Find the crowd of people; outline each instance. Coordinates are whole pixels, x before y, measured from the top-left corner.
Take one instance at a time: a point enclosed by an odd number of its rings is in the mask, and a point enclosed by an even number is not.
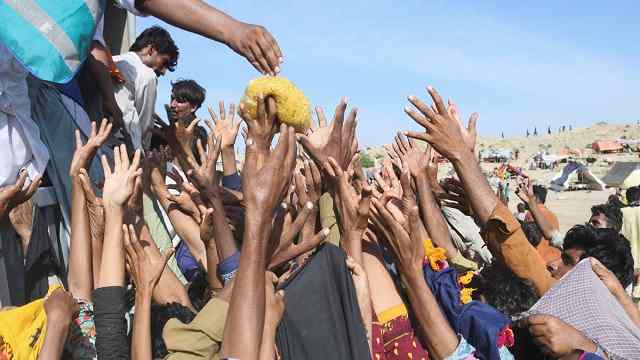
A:
[[[616,197],[592,208],[592,218],[562,234],[557,217],[545,205],[547,189],[521,171],[510,179],[521,202],[511,211],[503,191],[494,191],[481,169],[476,152],[476,112],[464,125],[458,107],[429,85],[426,96],[408,96],[405,114],[423,129],[398,132],[372,176],[366,175],[359,160],[358,110],[342,97],[329,117],[317,106],[308,130],[282,120],[273,94],[259,94],[251,100],[256,109],[219,102],[217,109],[208,108],[210,120],[195,115],[207,101],[206,90],[194,80],[173,81],[170,99],[156,99],[156,85],[166,71],[179,71],[179,48],[165,29],[155,26],[142,31],[127,52],[113,57],[98,30],[79,74],[94,85],[73,91],[37,77],[35,67],[24,63],[14,43],[6,43],[7,28],[0,32],[0,132],[2,155],[0,174],[0,236],[10,296],[0,307],[0,359],[462,359],[640,359],[640,311],[631,293],[638,280],[634,258],[640,234],[631,221],[640,200],[640,187],[627,190],[627,200]],[[168,11],[167,0],[120,1],[121,5],[138,14],[146,13],[228,45],[266,76],[277,79],[283,57],[277,43],[265,28],[240,23],[198,0],[184,0],[179,12]],[[53,214],[42,209],[44,188],[52,188],[57,200]],[[442,178],[438,159],[447,159],[456,173]],[[166,119],[155,113],[156,101],[166,102]],[[244,150],[236,153],[239,133],[244,137]],[[69,243],[68,256],[58,248],[64,241]]]

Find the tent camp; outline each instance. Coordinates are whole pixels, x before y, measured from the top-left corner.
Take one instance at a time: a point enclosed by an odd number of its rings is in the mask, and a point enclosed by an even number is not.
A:
[[[610,187],[615,187],[625,189],[635,186],[640,185],[640,162],[616,162],[614,165],[602,179],[605,184]]]
[[[499,149],[490,147],[480,151],[480,160],[487,162],[505,162],[509,161],[512,157],[512,151],[507,149]]]
[[[601,140],[594,142],[592,145],[592,149],[597,152],[602,153],[611,153],[622,152],[624,148],[623,147],[623,146],[615,141],[612,141]]]
[[[552,180],[549,187],[552,190],[557,192],[571,190],[582,190],[586,189],[591,190],[603,190],[606,188],[606,184],[598,178],[584,165],[576,161],[569,161],[559,174],[556,175]]]

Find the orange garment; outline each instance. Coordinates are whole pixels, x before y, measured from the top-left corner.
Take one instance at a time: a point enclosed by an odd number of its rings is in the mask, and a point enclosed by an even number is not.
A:
[[[546,264],[552,261],[556,260],[562,256],[560,250],[550,245],[549,239],[543,237],[538,245],[536,249],[543,260]],[[559,229],[559,222],[557,216],[551,211],[542,204],[539,203],[538,206],[539,210],[549,224],[555,229]],[[527,210],[525,221],[530,222],[535,222],[535,221],[531,213]]]
[[[514,274],[522,279],[530,281],[537,291],[538,295],[542,296],[552,286],[555,281],[547,270],[546,265],[538,254],[536,250],[528,241],[519,223],[504,204],[498,201],[483,231],[483,237],[487,243],[490,250],[494,256],[505,264]]]

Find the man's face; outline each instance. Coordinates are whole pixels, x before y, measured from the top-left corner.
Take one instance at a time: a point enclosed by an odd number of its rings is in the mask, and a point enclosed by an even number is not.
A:
[[[580,260],[581,256],[585,253],[583,250],[571,248],[572,249],[564,249],[561,254],[560,258],[552,261],[547,264],[547,269],[551,274],[553,278],[558,279],[562,278],[565,274],[571,270]]]
[[[589,221],[589,224],[595,228],[608,228],[608,224],[606,216],[603,214],[599,214],[595,215],[592,215],[592,216]]]
[[[149,46],[146,51],[146,55],[141,58],[144,64],[152,69],[156,74],[159,77],[164,75],[168,69],[171,58],[170,54],[162,54],[157,52],[156,50]]]
[[[196,112],[196,108],[190,103],[184,99],[176,97],[172,91],[170,104],[171,112],[171,116],[175,119],[183,119],[192,113]]]

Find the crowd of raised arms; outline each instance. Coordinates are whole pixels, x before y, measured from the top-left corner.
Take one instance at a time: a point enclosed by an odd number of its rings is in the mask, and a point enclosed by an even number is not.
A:
[[[476,149],[477,112],[464,121],[456,104],[428,85],[425,94],[408,95],[404,112],[420,131],[399,130],[374,168],[363,168],[358,136],[358,109],[339,93],[334,111],[315,107],[308,129],[294,119],[281,120],[283,102],[273,94],[258,93],[236,105],[220,101],[205,120],[195,114],[206,102],[206,91],[192,79],[173,82],[164,118],[154,113],[158,78],[178,65],[178,48],[164,28],[154,26],[141,33],[127,53],[113,57],[102,40],[93,40],[85,74],[94,80],[93,94],[104,119],[57,133],[38,119],[57,113],[65,92],[17,70],[3,70],[18,63],[6,46],[0,44],[0,85],[24,82],[32,105],[24,119],[19,112],[0,112],[5,131],[18,128],[24,144],[0,145],[2,157],[30,145],[32,153],[21,163],[12,154],[0,170],[0,212],[3,248],[7,249],[7,227],[13,228],[20,267],[30,267],[33,244],[52,233],[38,230],[33,195],[45,184],[66,200],[69,241],[68,268],[56,274],[44,273],[45,287],[37,297],[25,295],[23,303],[0,307],[0,360],[19,359],[378,359],[640,359],[640,312],[630,293],[638,281],[630,242],[622,234],[622,206],[638,206],[640,189],[631,188],[623,205],[617,197],[592,209],[593,216],[562,234],[556,216],[545,206],[546,188],[521,172],[513,179],[521,204],[513,210],[489,184],[480,166]],[[234,41],[203,24],[166,12],[162,1],[128,2],[130,6],[227,44],[271,79],[277,79],[284,56],[265,28],[221,22],[236,30]],[[37,145],[25,123],[36,123],[49,165],[38,170]],[[206,13],[212,9],[192,0],[186,2]],[[454,169],[445,176],[437,170],[444,163]],[[239,133],[245,147],[237,152]],[[69,124],[79,123],[68,110]]]

